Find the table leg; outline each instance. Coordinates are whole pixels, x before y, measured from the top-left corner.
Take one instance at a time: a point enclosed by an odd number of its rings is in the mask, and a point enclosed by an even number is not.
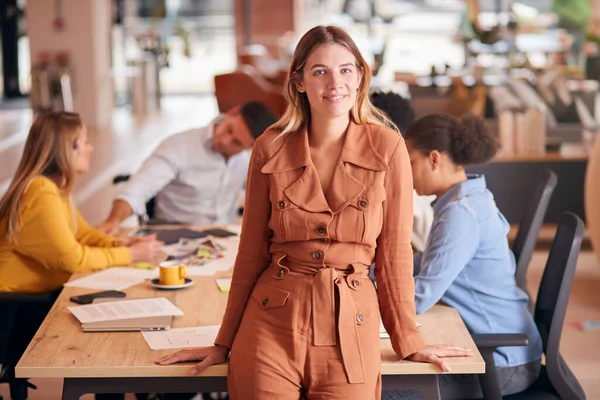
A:
[[[65,378],[63,382],[63,387],[62,400],[78,400],[82,395],[86,393],[85,389],[78,385],[78,380],[76,379]]]

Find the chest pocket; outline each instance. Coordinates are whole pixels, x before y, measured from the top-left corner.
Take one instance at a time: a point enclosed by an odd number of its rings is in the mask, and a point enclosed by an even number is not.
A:
[[[367,188],[355,201],[351,203],[337,215],[338,220],[336,229],[337,239],[341,242],[371,243],[375,242],[381,231],[383,220],[383,208],[382,204],[386,197],[386,192],[384,187],[380,185],[375,185]]]
[[[271,186],[270,191],[270,200],[272,208],[271,216],[269,226],[274,233],[272,240],[277,243],[289,241],[308,240],[307,211],[300,208],[290,200],[284,193],[285,188],[277,186]]]

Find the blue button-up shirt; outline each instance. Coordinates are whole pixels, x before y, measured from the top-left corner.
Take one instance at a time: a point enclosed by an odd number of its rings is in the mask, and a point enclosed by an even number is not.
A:
[[[425,250],[415,255],[415,264],[419,270],[415,278],[415,298],[417,313],[423,313],[439,301],[456,308],[470,332],[483,334],[526,333],[530,341],[528,346],[499,348],[494,354],[496,365],[500,367],[518,366],[539,359],[542,354],[542,342],[532,317],[527,308],[528,299],[526,294],[517,287],[515,277],[515,258],[508,245],[507,236],[509,224],[497,208],[492,193],[488,190],[483,176],[468,175],[468,180],[454,186],[433,203],[434,217],[432,228]]]

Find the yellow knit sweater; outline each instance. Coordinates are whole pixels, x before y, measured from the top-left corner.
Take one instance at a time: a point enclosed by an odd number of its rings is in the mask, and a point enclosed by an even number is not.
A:
[[[20,210],[21,226],[15,236],[16,241],[8,242],[6,235],[7,217],[0,218],[0,292],[41,292],[55,290],[61,287],[74,272],[96,270],[118,265],[127,265],[131,263],[129,251],[124,247],[115,247],[115,239],[97,230],[92,229],[69,200],[61,197],[57,185],[46,177],[36,177],[30,184],[23,197]],[[73,218],[77,223],[73,227]]]

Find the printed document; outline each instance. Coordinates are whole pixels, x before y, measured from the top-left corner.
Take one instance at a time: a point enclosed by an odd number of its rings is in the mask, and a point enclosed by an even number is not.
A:
[[[104,321],[124,320],[128,319],[161,316],[182,316],[184,313],[166,298],[151,298],[147,299],[141,299],[117,301],[79,306],[67,307],[82,324]]]

